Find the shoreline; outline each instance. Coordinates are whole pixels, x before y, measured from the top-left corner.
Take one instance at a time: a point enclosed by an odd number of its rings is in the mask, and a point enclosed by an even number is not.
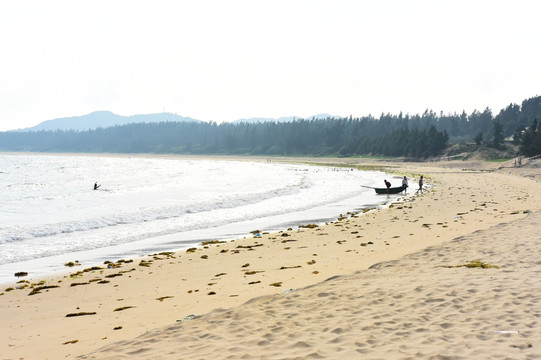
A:
[[[73,272],[73,268],[67,267],[63,264],[76,261],[80,267],[89,267],[102,265],[104,261],[113,261],[117,259],[140,259],[145,258],[155,253],[166,252],[180,253],[192,247],[200,248],[202,243],[215,240],[227,242],[238,240],[250,236],[250,231],[262,228],[266,232],[276,233],[291,227],[295,228],[307,224],[316,224],[320,226],[337,221],[340,215],[324,219],[291,220],[286,223],[264,227],[256,226],[238,225],[244,223],[252,223],[265,222],[261,219],[257,219],[220,226],[217,228],[226,228],[245,229],[245,231],[233,230],[225,235],[216,235],[216,228],[193,230],[177,234],[163,235],[134,242],[101,248],[61,254],[14,263],[0,264],[0,272],[7,274],[0,278],[0,287],[6,287],[15,286],[18,281],[25,280],[32,282],[47,281],[68,275]],[[364,210],[378,210],[386,207],[392,202],[388,200],[379,204],[367,204],[358,211],[347,211],[348,214],[358,213]],[[14,278],[13,273],[24,272],[30,275],[20,278]],[[180,234],[185,238],[181,241],[187,245],[178,245],[180,242],[175,240]],[[397,197],[394,202],[402,201],[402,197]],[[281,215],[271,217],[285,217]],[[168,245],[176,242],[177,245]]]
[[[341,212],[351,212],[362,211],[366,208],[383,207],[388,203],[404,196],[400,193],[387,198],[374,195],[369,197],[365,194],[312,208],[298,210],[284,214],[270,214],[264,217],[248,220],[241,220],[227,224],[205,228],[189,230],[178,233],[163,235],[159,235],[127,243],[67,253],[56,254],[44,257],[0,265],[0,286],[6,287],[15,283],[18,279],[14,278],[13,274],[19,272],[26,272],[30,276],[23,278],[32,282],[69,273],[71,269],[66,269],[63,264],[77,260],[83,267],[100,266],[104,261],[125,258],[143,257],[151,253],[170,251],[178,252],[197,245],[203,241],[216,239],[228,241],[248,236],[250,231],[259,228],[274,232],[290,227],[313,222],[320,223],[334,221],[339,217]],[[215,158],[191,156],[191,157],[166,155],[165,158],[173,160],[209,160],[214,159],[222,161],[263,161],[263,158],[236,158],[231,156]],[[281,159],[277,162],[284,164],[297,164],[315,166],[313,161],[298,162],[296,157],[292,159]],[[86,156],[95,157],[95,154],[40,154],[44,156]],[[140,158],[164,158],[164,157],[142,154]],[[323,164],[331,170],[336,171],[336,164]],[[112,154],[113,157],[124,157],[124,154]],[[97,154],[108,158],[111,154]],[[14,156],[20,155],[14,152]],[[23,155],[35,155],[27,153]]]
[[[462,169],[473,167],[473,163],[375,163],[354,159],[359,166],[381,166],[404,173],[422,173],[436,186],[431,191],[380,210],[346,218],[320,227],[293,229],[204,246],[191,252],[166,253],[145,258],[145,263],[123,262],[110,268],[85,272],[74,278],[59,278],[46,284],[60,287],[45,289],[39,294],[28,296],[29,289],[6,292],[0,297],[0,314],[7,325],[0,331],[7,340],[6,348],[0,350],[8,358],[36,358],[75,356],[89,353],[122,340],[136,352],[134,343],[127,341],[155,328],[158,333],[165,331],[162,327],[170,326],[192,314],[216,314],[217,309],[241,309],[263,296],[279,297],[296,289],[316,288],[328,284],[325,280],[337,276],[346,277],[358,271],[366,271],[376,264],[397,260],[425,249],[441,246],[461,237],[491,231],[501,225],[523,221],[541,209],[541,199],[536,190],[525,194],[522,189],[541,186],[527,177],[495,171],[494,163],[465,173]],[[92,354],[92,358],[114,358],[110,349]],[[68,313],[93,313],[97,314],[65,318]],[[490,172],[480,170],[492,167]]]

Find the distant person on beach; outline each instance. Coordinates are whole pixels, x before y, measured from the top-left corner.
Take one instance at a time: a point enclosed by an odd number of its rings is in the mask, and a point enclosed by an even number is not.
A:
[[[406,176],[404,176],[402,180],[402,185],[404,192],[405,194],[406,192],[407,187],[408,189],[408,181]]]
[[[95,182],[94,187],[93,189],[96,190],[102,185],[100,184],[99,186],[97,182]]]
[[[387,188],[387,191],[388,193],[391,186],[391,183],[386,180],[384,180],[384,182]]]
[[[419,181],[419,188],[416,192],[416,193],[420,191],[422,194],[423,192],[422,188],[423,186],[423,175],[421,175]]]

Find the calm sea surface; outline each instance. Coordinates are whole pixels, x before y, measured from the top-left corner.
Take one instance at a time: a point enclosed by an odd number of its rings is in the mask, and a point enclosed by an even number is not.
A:
[[[335,219],[341,214],[390,201],[386,196],[377,197],[371,189],[362,188],[360,184],[370,186],[381,185],[386,174],[348,169],[242,161],[191,160],[162,158],[105,156],[0,154],[0,282],[12,281],[14,271],[26,271],[35,276],[40,276],[64,269],[64,262],[78,260],[84,264],[95,264],[106,259],[112,260],[162,251],[187,248],[209,239],[230,239],[243,236],[256,229],[271,231],[313,222],[321,222]],[[102,185],[97,191],[92,190],[95,181]]]

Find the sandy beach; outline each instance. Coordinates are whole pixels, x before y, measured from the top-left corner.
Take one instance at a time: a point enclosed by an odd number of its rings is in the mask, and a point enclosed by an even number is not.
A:
[[[140,259],[114,259],[95,268],[72,267],[71,275],[27,282],[22,278],[0,290],[0,359],[156,359],[360,359],[476,358],[531,359],[541,358],[541,290],[539,250],[541,243],[541,162],[533,161],[520,168],[513,167],[512,161],[504,163],[451,161],[432,163],[413,163],[370,161],[359,159],[279,159],[275,161],[309,161],[377,169],[414,178],[424,175],[428,189],[423,194],[411,195],[418,186],[411,184],[410,195],[384,209],[355,214],[344,214],[338,221],[319,226],[311,224],[274,233],[259,229],[259,235],[224,243],[211,243],[186,251],[156,254]]]

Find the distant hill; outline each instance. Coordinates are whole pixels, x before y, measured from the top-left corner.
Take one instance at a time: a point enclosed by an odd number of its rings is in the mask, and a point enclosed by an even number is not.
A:
[[[305,118],[292,116],[276,118],[254,118],[240,119],[232,122],[232,124],[247,123],[257,123],[274,122],[278,123],[283,122],[291,122],[297,120],[304,119],[309,120],[316,119],[337,118],[341,118],[339,117],[332,116],[328,114],[320,114]]]
[[[91,130],[98,128],[104,128],[133,123],[147,123],[170,122],[202,122],[199,120],[188,117],[184,117],[170,113],[145,114],[129,116],[124,116],[115,114],[109,111],[97,111],[86,115],[60,118],[45,121],[33,127],[21,129],[15,131],[35,131],[74,130],[78,131]],[[272,118],[254,118],[240,119],[232,122],[232,124],[248,123],[283,122],[290,122],[301,119],[301,117],[289,116],[288,117]],[[306,120],[333,118],[328,114],[320,114],[305,118]]]
[[[54,119],[45,121],[33,127],[23,129],[18,131],[65,130],[90,130],[98,128],[105,128],[120,125],[124,125],[132,123],[145,123],[168,122],[200,122],[199,120],[170,113],[145,114],[143,115],[123,116],[115,114],[109,111],[97,111],[86,115],[61,118]]]

